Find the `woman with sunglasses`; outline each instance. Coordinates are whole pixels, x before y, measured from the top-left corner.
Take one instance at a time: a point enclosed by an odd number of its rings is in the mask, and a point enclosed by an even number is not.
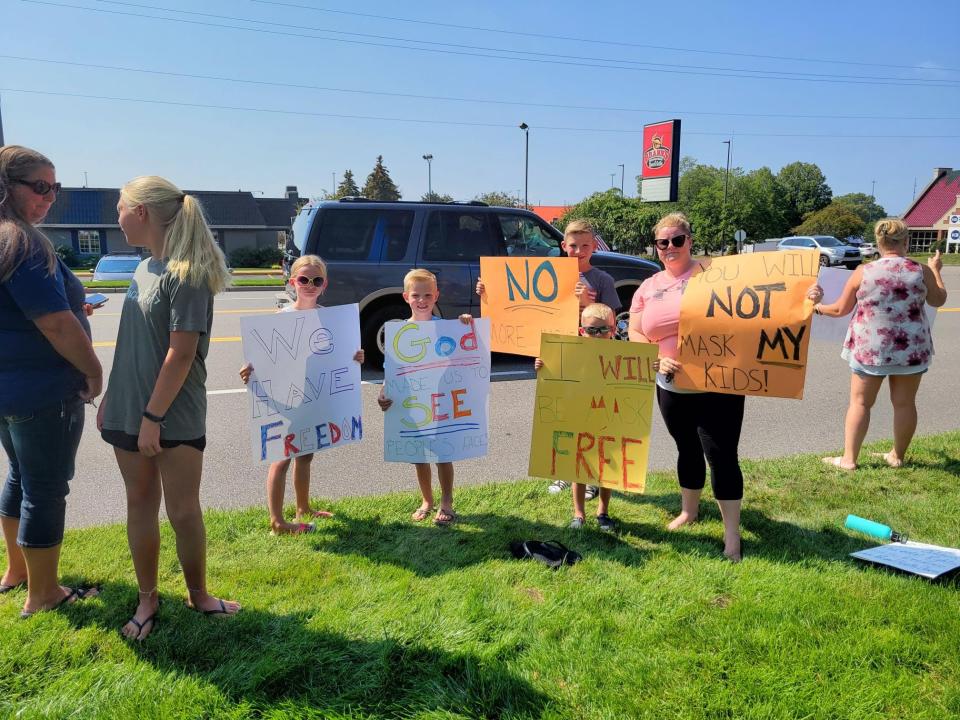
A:
[[[206,223],[198,201],[161,177],[149,176],[134,179],[122,188],[117,208],[119,225],[130,245],[149,248],[152,256],[139,263],[123,304],[112,371],[96,423],[104,440],[113,446],[127,495],[127,534],[140,594],[136,610],[120,632],[129,639],[143,640],[155,627],[159,605],[158,576],[160,537],[158,514],[162,498],[176,537],[176,547],[188,594],[188,607],[206,615],[228,616],[240,611],[239,603],[222,600],[208,593],[206,585],[206,537],[199,496],[205,438],[206,399],[205,380],[214,298],[230,282],[225,260]]]
[[[311,522],[303,522],[304,518],[312,519],[333,516],[329,511],[311,509],[309,491],[312,453],[295,456],[293,459],[293,478],[296,501],[296,511],[295,522],[291,523],[284,519],[283,511],[286,477],[291,461],[287,459],[274,462],[269,466],[267,482],[267,501],[272,535],[314,533],[317,526]],[[285,305],[279,312],[311,311],[320,307],[318,302],[327,285],[327,269],[323,260],[317,255],[305,255],[296,259],[291,266],[289,283],[296,289],[296,302]],[[239,370],[242,383],[247,384],[254,369],[248,362]],[[355,362],[363,363],[365,358],[364,350],[359,348],[354,357]]]
[[[0,437],[10,468],[0,496],[0,517],[8,562],[0,583],[0,594],[27,585],[27,596],[21,613],[25,617],[97,594],[96,588],[60,586],[58,567],[64,528],[66,501],[84,421],[84,404],[101,393],[102,370],[91,343],[82,284],[56,255],[50,240],[34,227],[43,220],[60,190],[52,162],[36,151],[18,146],[0,146]]]

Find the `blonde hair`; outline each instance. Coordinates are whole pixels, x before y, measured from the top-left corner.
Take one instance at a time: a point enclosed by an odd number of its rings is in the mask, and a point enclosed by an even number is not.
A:
[[[318,255],[304,255],[297,258],[290,267],[290,276],[295,277],[300,270],[306,267],[318,267],[321,275],[326,281],[327,277],[327,268],[325,262]]]
[[[890,250],[901,243],[907,240],[909,236],[908,228],[904,222],[897,218],[887,218],[877,222],[874,228],[874,235],[879,248],[885,250]]]
[[[408,292],[414,283],[419,282],[431,282],[436,289],[437,285],[437,280],[435,275],[431,272],[422,268],[417,268],[409,271],[404,278],[404,292]]]
[[[221,292],[229,283],[230,277],[223,254],[214,239],[205,219],[200,203],[194,196],[184,193],[169,181],[159,176],[141,176],[130,181],[121,190],[121,198],[128,207],[142,206],[147,208],[152,216],[165,228],[163,256],[168,258],[167,270],[181,282],[194,287],[208,287],[213,294]]]
[[[685,214],[681,212],[672,212],[662,217],[656,224],[653,229],[654,237],[662,229],[668,227],[678,227],[684,230],[687,235],[692,235],[692,228],[689,220]]]
[[[57,265],[56,253],[50,240],[23,217],[13,203],[11,186],[17,181],[25,179],[38,168],[46,167],[54,169],[52,162],[39,152],[22,146],[9,145],[0,147],[0,282],[6,282],[24,260],[33,253],[38,253],[44,262],[48,275],[54,275]]]
[[[585,233],[589,233],[595,240],[596,232],[593,224],[586,220],[582,219],[576,219],[567,224],[564,231],[564,240],[570,235]]]
[[[616,315],[612,308],[605,304],[601,303],[593,303],[585,306],[581,313],[581,322],[587,318],[603,320],[610,320],[614,325],[616,321]]]

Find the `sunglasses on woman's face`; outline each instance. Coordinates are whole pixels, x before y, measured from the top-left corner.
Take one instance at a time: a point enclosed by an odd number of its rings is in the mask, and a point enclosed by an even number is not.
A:
[[[669,238],[657,239],[655,242],[656,246],[661,249],[667,249],[672,244],[674,248],[679,248],[683,246],[687,237],[686,233]]]
[[[582,326],[581,328],[586,335],[595,336],[607,335],[614,329],[610,326],[605,325],[603,326]]]
[[[12,182],[27,186],[35,193],[41,196],[45,196],[51,192],[58,195],[61,190],[62,186],[59,182],[51,184],[43,180],[30,181],[17,179]]]
[[[304,286],[308,285],[312,283],[316,287],[322,287],[325,281],[325,279],[321,277],[315,277],[311,278],[300,275],[302,276],[297,276],[296,281],[298,285]]]

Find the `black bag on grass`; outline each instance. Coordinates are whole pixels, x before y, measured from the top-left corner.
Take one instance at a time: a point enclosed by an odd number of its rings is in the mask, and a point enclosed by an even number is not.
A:
[[[525,541],[515,540],[510,543],[510,551],[516,559],[534,559],[555,570],[565,564],[572,565],[582,559],[581,555],[557,541],[545,541],[531,540]]]

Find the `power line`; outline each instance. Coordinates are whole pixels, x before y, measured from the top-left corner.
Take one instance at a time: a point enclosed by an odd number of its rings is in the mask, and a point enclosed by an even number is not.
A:
[[[498,99],[430,95],[369,90],[212,75],[178,72],[165,70],[80,62],[34,57],[0,54],[0,59],[61,65],[90,69],[95,69],[224,82],[364,95],[457,102],[569,110],[574,109],[578,110],[654,114],[695,115],[752,118],[887,120],[892,121],[958,121],[960,117],[912,116],[832,115],[787,113],[744,113],[698,110],[650,109],[609,106],[594,106],[502,100]]]
[[[249,0],[255,3],[309,10],[316,12],[351,16],[431,26],[484,32],[542,39],[553,41],[566,40],[594,44],[701,54],[787,61],[889,68],[928,71],[932,70],[954,72],[960,72],[960,68],[931,68],[923,66],[879,63],[821,58],[769,55],[762,54],[643,44],[564,35],[536,33],[495,28],[448,23],[318,7],[309,5],[273,0]]]
[[[0,92],[8,92],[95,100],[163,105],[182,107],[300,116],[422,124],[516,129],[516,123],[492,123],[350,114],[301,111],[176,101],[147,98],[134,98],[4,87],[0,87]],[[846,134],[775,133],[737,132],[736,137],[775,138],[845,139],[895,139],[900,140],[923,139],[957,139],[960,135],[942,134],[917,135],[891,134],[864,135]],[[536,125],[539,131],[583,132],[617,134],[642,134],[643,128],[602,128]],[[731,131],[694,131],[684,130],[684,135],[695,135],[729,137]]]
[[[681,66],[656,66],[657,64],[626,60],[600,60],[605,64],[539,57],[516,57],[521,54],[546,56],[550,58],[568,57],[504,49],[491,49],[491,52],[506,52],[515,54],[510,56],[468,51],[472,46],[404,39],[400,42],[467,48],[467,50],[454,50],[389,43],[318,36],[297,32],[238,26],[181,18],[177,18],[59,3],[48,0],[20,0],[27,3],[177,23],[301,38],[365,46],[382,47],[420,52],[564,66],[714,77],[845,84],[936,88],[954,88],[959,84],[935,80],[865,77],[812,75],[805,77],[786,75],[782,72],[744,69],[729,69],[732,71],[710,72],[696,70],[674,69]],[[287,27],[297,27],[253,19],[239,18],[118,2],[114,0],[95,0],[148,9],[216,17],[243,22],[265,24]],[[317,28],[318,31],[333,34],[359,34]],[[623,62],[657,67],[639,67],[611,63]]]

